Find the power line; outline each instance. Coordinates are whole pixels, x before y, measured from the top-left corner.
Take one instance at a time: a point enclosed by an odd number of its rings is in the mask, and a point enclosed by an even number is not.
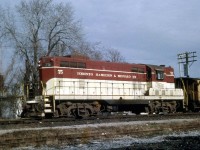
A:
[[[179,54],[178,55],[179,70],[181,75],[181,64],[183,64],[184,72],[184,76],[189,77],[189,68],[196,60],[197,62],[196,57],[197,57],[196,52],[187,52]]]

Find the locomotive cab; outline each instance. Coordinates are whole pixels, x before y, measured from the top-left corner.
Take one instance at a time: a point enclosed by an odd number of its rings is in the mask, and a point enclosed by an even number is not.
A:
[[[149,90],[150,88],[158,90],[169,89],[173,89],[175,88],[174,79],[174,73],[173,68],[169,67],[165,67],[164,65],[159,66],[153,65],[149,65],[145,66],[147,67],[147,81],[149,85]]]
[[[146,99],[149,99],[149,103],[148,107],[149,111],[160,112],[166,111],[167,112],[176,112],[178,107],[182,108],[183,104],[183,93],[182,89],[176,88],[175,89],[174,76],[174,72],[173,68],[169,67],[166,67],[163,65],[158,66],[154,65],[147,65],[147,79],[148,89]]]

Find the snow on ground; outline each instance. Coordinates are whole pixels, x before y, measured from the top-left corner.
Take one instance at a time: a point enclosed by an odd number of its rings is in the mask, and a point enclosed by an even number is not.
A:
[[[28,147],[14,149],[17,150],[27,150],[25,149],[34,150],[60,150],[58,149],[67,150],[81,150],[79,149],[86,150],[98,150],[103,149],[101,150],[109,149],[127,147],[132,145],[135,143],[141,143],[139,144],[148,143],[157,143],[167,140],[164,138],[169,137],[179,137],[196,136],[200,136],[200,131],[190,131],[192,132],[187,132],[175,133],[168,135],[157,136],[149,138],[134,138],[129,136],[125,136],[123,137],[110,140],[94,140],[87,144],[72,145],[68,145],[61,147],[49,147],[45,146],[40,148]]]

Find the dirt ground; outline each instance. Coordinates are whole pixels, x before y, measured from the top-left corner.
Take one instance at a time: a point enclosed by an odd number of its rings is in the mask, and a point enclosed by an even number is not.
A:
[[[31,146],[35,147],[48,146],[54,146],[72,145],[85,144],[89,143],[94,140],[103,140],[107,139],[108,140],[124,136],[129,136],[137,138],[146,137],[150,137],[158,135],[169,134],[176,132],[189,131],[200,130],[200,119],[175,119],[173,120],[147,121],[138,121],[107,123],[102,123],[79,125],[50,127],[34,128],[12,129],[0,130],[0,149],[9,148],[13,148]],[[135,144],[124,148],[127,149],[144,149],[147,147],[151,149],[159,149],[160,147],[159,145],[151,144],[148,145],[142,144],[143,145]],[[196,141],[195,145],[199,145],[199,139],[194,138],[193,141],[187,140],[186,139],[188,146],[192,145],[194,141]],[[178,148],[183,144],[180,142],[186,142],[182,139],[178,139],[174,139]],[[170,146],[170,142],[165,142],[161,144],[164,146]]]

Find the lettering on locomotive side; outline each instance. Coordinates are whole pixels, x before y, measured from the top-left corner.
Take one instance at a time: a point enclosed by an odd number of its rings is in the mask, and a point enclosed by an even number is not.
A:
[[[63,74],[63,70],[57,70],[58,72],[58,74]]]
[[[99,77],[112,77],[112,74],[106,74],[100,73],[96,73],[96,76]]]
[[[82,76],[93,76],[93,73],[83,72],[77,72],[77,75]]]
[[[131,78],[131,75],[118,75],[118,78]],[[132,78],[136,78],[136,76],[132,76]]]
[[[80,76],[91,76],[100,77],[104,77],[113,78],[111,77],[116,78],[121,78],[132,79],[130,78],[135,79],[138,78],[134,75],[119,74],[115,75],[117,74],[102,73],[97,73],[83,72],[77,72],[77,75]]]

